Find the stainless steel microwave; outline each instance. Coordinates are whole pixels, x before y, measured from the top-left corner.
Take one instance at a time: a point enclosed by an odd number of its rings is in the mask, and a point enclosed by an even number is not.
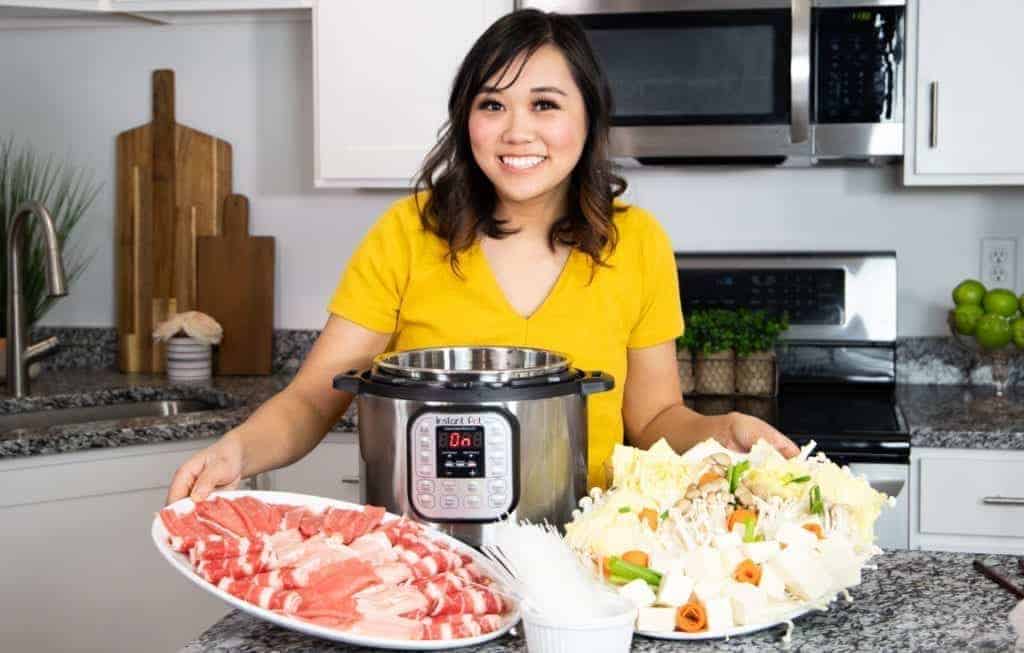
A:
[[[572,15],[581,21],[608,77],[614,100],[611,134],[612,155],[622,163],[670,164],[730,161],[815,163],[832,160],[886,161],[903,154],[905,0],[520,0],[517,5]]]

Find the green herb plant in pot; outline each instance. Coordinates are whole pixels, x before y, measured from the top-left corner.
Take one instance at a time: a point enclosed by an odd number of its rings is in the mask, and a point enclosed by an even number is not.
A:
[[[72,239],[73,232],[96,197],[100,187],[92,182],[92,175],[83,169],[55,161],[52,155],[44,159],[38,156],[32,148],[27,146],[16,148],[13,137],[0,143],[0,215],[4,219],[0,229],[0,323],[1,341],[5,346],[7,335],[7,232],[17,208],[25,201],[37,201],[46,207],[53,219],[64,265],[66,283],[69,289],[87,267],[91,256],[83,255]],[[45,273],[45,257],[41,230],[36,220],[29,220],[26,226],[26,249],[21,258],[23,262],[22,291],[25,299],[26,321],[30,334],[32,329],[51,307],[56,298],[48,296]],[[37,375],[39,367],[37,362],[30,367],[30,376]],[[0,364],[0,378],[5,375],[7,366]]]
[[[693,392],[695,388],[694,365],[694,350],[695,348],[690,330],[687,328],[682,336],[676,339],[676,353],[681,390],[684,396]]]
[[[733,346],[734,329],[736,313],[726,309],[703,309],[692,311],[687,320],[687,331],[692,339],[692,345],[695,351],[695,390],[698,394],[713,395],[730,395],[735,393],[735,368]]]
[[[763,311],[751,311],[740,308],[736,313],[736,319],[733,345],[736,355],[736,390],[739,394],[757,396],[771,396],[777,392],[776,356],[774,348],[780,334],[788,328],[788,318],[784,315],[777,318]]]

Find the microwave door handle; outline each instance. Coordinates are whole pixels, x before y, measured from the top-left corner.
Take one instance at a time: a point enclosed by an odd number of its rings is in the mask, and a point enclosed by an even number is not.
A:
[[[802,143],[808,141],[810,117],[810,55],[811,33],[811,0],[791,0],[791,58],[790,65],[791,111],[790,139],[793,144]]]

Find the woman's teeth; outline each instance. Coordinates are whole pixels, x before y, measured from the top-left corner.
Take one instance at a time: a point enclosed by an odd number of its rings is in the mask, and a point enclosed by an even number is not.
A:
[[[520,157],[504,156],[499,158],[503,163],[509,167],[522,170],[534,167],[544,161],[546,157],[540,156],[526,156]]]

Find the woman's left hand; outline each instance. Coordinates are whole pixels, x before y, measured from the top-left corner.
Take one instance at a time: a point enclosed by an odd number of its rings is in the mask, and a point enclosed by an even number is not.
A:
[[[800,448],[790,439],[762,420],[753,416],[737,412],[732,412],[725,415],[713,418],[722,422],[715,431],[714,436],[723,446],[734,451],[747,452],[760,439],[764,439],[787,458],[797,455]]]

